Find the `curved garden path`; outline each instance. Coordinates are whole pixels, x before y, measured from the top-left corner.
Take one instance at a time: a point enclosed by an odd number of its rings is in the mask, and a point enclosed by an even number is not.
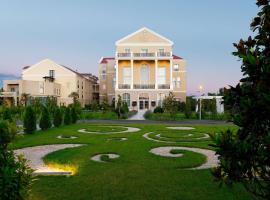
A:
[[[72,172],[54,168],[45,165],[42,158],[48,154],[56,151],[68,148],[72,148],[82,146],[82,144],[54,144],[50,145],[44,145],[40,146],[28,147],[20,149],[18,149],[14,151],[16,155],[24,155],[24,156],[29,162],[30,167],[35,170],[34,174],[40,175],[44,174],[45,175],[53,174],[57,175],[72,174]]]

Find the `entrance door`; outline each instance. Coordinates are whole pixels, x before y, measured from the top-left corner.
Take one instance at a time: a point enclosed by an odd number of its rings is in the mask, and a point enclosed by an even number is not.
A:
[[[139,102],[139,108],[140,110],[144,109],[144,102],[145,101],[141,100]]]
[[[145,109],[149,109],[149,101],[147,100],[146,99],[144,103]]]

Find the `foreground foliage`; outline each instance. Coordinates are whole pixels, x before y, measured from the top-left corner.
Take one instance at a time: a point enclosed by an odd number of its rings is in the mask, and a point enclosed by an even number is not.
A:
[[[254,195],[255,198],[259,198],[270,199],[270,108],[270,89],[269,85],[270,75],[270,9],[269,0],[258,0],[257,3],[261,10],[251,23],[251,27],[257,34],[254,38],[250,37],[245,41],[241,39],[238,44],[234,44],[237,49],[233,54],[242,60],[242,65],[241,67],[244,77],[237,86],[225,91],[225,102],[231,109],[234,124],[240,126],[239,130],[235,133],[230,130],[215,138],[220,161],[220,166],[214,172],[215,178],[228,184],[235,182],[239,182],[243,183],[247,190]]]
[[[27,162],[22,156],[16,157],[12,150],[8,150],[8,145],[13,139],[16,133],[15,125],[10,124],[6,121],[0,121],[0,199],[7,200],[23,200],[29,195],[29,191],[32,183],[32,169],[28,167]]]

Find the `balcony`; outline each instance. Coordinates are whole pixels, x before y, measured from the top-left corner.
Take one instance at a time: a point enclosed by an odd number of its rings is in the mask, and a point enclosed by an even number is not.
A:
[[[170,85],[168,84],[159,84],[158,87],[158,89],[170,89]]]
[[[135,89],[155,89],[155,84],[134,84],[133,87]]]
[[[155,57],[155,53],[133,53],[133,57],[137,58],[136,57],[142,58],[140,57]]]
[[[117,53],[117,57],[119,57],[126,58],[131,57],[131,53]]]
[[[130,87],[131,89],[130,84],[118,84],[118,88],[121,89],[130,89]]]
[[[0,92],[0,97],[14,97],[14,99],[17,95],[17,92]]]
[[[172,58],[172,52],[158,52],[142,53],[118,53],[117,51],[116,56],[116,58],[119,59],[142,59],[140,58],[149,59],[163,59],[161,58],[166,59],[164,58],[168,59]]]

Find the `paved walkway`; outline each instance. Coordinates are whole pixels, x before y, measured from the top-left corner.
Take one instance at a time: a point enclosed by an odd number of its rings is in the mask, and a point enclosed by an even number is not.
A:
[[[233,124],[231,123],[226,121],[214,120],[188,120],[170,121],[162,121],[144,120],[126,120],[122,119],[116,120],[94,120],[82,119],[77,122],[79,123],[89,123],[106,124],[110,124],[108,123],[117,124]]]
[[[128,120],[145,120],[144,115],[147,110],[139,110],[136,114],[129,118]]]

